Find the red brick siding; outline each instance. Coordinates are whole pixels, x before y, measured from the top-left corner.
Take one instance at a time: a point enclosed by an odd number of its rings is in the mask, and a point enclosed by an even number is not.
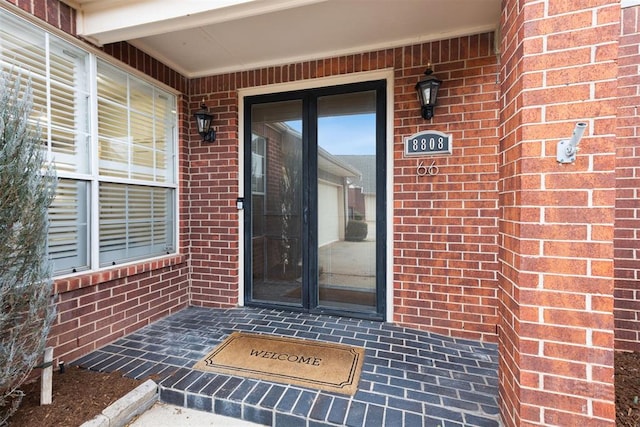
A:
[[[467,338],[495,340],[497,317],[497,270],[498,266],[497,213],[499,94],[497,57],[494,52],[493,34],[483,34],[404,48],[396,51],[396,61],[394,143],[394,292],[395,320],[404,325]],[[432,129],[453,135],[453,155],[421,159],[403,157],[403,139],[417,132]],[[443,81],[432,122],[420,118],[415,86],[428,62],[434,63],[434,74]],[[436,176],[417,176],[419,161],[434,163],[440,169]]]
[[[638,142],[640,135],[640,121],[638,117],[638,107],[640,103],[640,13],[640,7],[622,8],[622,34],[620,40],[618,66],[619,75],[618,86],[618,95],[619,99],[617,132],[618,142],[616,153],[616,204],[615,257],[614,265],[615,273],[615,308],[616,348],[622,350],[640,351],[640,268],[640,206],[637,202],[640,198],[640,146]]]
[[[156,261],[112,269],[92,274],[57,280],[55,284],[55,291],[57,295],[57,316],[48,339],[48,345],[54,347],[54,356],[56,360],[70,362],[81,356],[174,312],[188,306],[188,266],[184,256],[177,256]]]
[[[503,7],[502,61],[501,77],[503,98],[500,185],[501,270],[500,275],[500,391],[502,417],[507,426],[532,425],[613,425],[615,420],[613,378],[613,249],[616,121],[617,55],[620,10],[618,2],[607,0],[586,3],[582,1],[547,2],[506,0]],[[584,120],[589,122],[576,163],[559,165],[555,159],[557,141],[571,136],[575,123]]]
[[[393,320],[406,325],[464,337],[494,340],[497,320],[497,198],[498,108],[497,59],[493,51],[493,33],[444,41],[196,79],[190,85],[190,106],[194,112],[203,97],[214,114],[214,124],[219,132],[216,144],[202,144],[192,129],[190,199],[198,202],[192,206],[192,229],[198,227],[199,233],[192,235],[194,272],[192,302],[197,305],[235,305],[238,286],[237,217],[236,213],[238,137],[237,90],[242,88],[389,68],[395,69],[395,96],[394,143],[394,234],[393,281],[396,316]],[[434,158],[440,171],[437,176],[416,178],[417,160],[403,158],[403,138],[425,129],[435,129],[453,134],[454,155]],[[435,74],[444,81],[432,124],[422,119],[414,86],[421,77],[429,60],[435,64]],[[203,240],[202,234],[215,237]]]
[[[227,86],[215,86],[222,90],[212,94],[201,94],[195,97],[191,96],[190,106],[192,113],[198,110],[203,97],[209,110],[213,115],[213,125],[217,131],[216,141],[212,143],[203,142],[197,133],[192,119],[190,123],[190,142],[188,177],[189,183],[186,196],[189,201],[188,238],[191,249],[191,304],[201,306],[232,306],[238,303],[239,246],[238,239],[238,211],[236,207],[239,174],[238,153],[238,118],[237,95]],[[227,84],[220,78],[220,84]]]
[[[500,284],[499,303],[499,391],[501,402],[500,408],[502,420],[508,420],[507,425],[521,426],[520,380],[521,374],[519,358],[520,339],[518,335],[520,311],[517,302],[517,294],[518,272],[510,265],[514,257],[507,246],[517,247],[517,242],[506,236],[517,231],[517,226],[508,224],[504,221],[500,221],[501,241],[502,245],[499,258],[502,264],[499,279]],[[517,131],[523,119],[522,115],[514,115],[514,111],[521,102],[521,81],[516,72],[520,69],[522,60],[521,43],[521,34],[525,19],[516,1],[503,2],[501,22],[502,35],[501,44],[501,68],[500,73],[502,104],[500,123],[503,129],[501,133],[501,154],[500,165],[501,187],[508,186],[513,178],[507,179],[506,175],[513,175],[516,167],[512,166],[508,172],[503,165],[513,156],[507,151],[517,151]],[[513,192],[500,194],[500,215],[510,212],[504,207],[515,203],[515,184]],[[514,219],[517,215],[510,214]]]
[[[5,0],[5,1],[18,7],[28,13],[46,22],[54,27],[71,35],[76,35],[76,10],[67,5],[57,0]]]

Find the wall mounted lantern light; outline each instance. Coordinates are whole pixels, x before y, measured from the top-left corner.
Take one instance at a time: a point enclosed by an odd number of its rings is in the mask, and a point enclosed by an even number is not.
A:
[[[211,124],[213,116],[209,114],[206,106],[203,99],[200,107],[201,109],[194,114],[195,116],[197,127],[198,132],[205,142],[211,142],[215,141],[215,130],[211,128]]]
[[[425,73],[426,77],[415,85],[421,105],[421,114],[424,119],[431,119],[433,116],[433,110],[436,105],[437,101],[438,90],[442,82],[434,76],[432,74],[433,72],[431,64],[428,64]]]

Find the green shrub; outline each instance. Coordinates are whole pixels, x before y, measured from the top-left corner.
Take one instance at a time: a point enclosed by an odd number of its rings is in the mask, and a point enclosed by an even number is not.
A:
[[[366,222],[362,221],[350,220],[347,225],[345,240],[350,241],[363,241],[367,236],[368,231],[368,227]]]
[[[19,388],[24,383],[35,366],[42,359],[46,338],[55,315],[51,298],[53,283],[47,249],[48,208],[55,194],[56,179],[52,167],[46,163],[38,129],[29,119],[32,107],[31,81],[25,82],[16,74],[0,71],[0,237],[0,371],[0,425],[4,425],[18,407],[24,394]]]

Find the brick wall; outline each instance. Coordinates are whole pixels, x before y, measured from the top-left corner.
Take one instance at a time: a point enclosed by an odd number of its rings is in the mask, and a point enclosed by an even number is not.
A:
[[[54,356],[56,360],[69,362],[159,319],[188,306],[188,266],[183,255],[152,262],[143,263],[128,267],[123,267],[92,274],[57,280],[55,284],[55,290],[57,294],[57,317],[50,334],[47,345],[54,347]]]
[[[501,76],[503,100],[502,113],[503,138],[501,143],[500,192],[501,271],[500,276],[500,383],[501,411],[505,425],[614,425],[615,417],[613,377],[613,231],[614,227],[617,60],[620,6],[615,0],[587,2],[572,0],[550,2],[506,0],[503,9],[502,61]],[[555,160],[557,141],[570,137],[577,121],[587,121],[589,125],[575,163],[562,165]]]
[[[501,242],[504,248],[500,254],[500,261],[504,264],[501,268],[499,279],[500,284],[499,303],[499,393],[501,400],[500,408],[502,419],[508,421],[507,425],[521,426],[520,380],[521,372],[518,356],[521,344],[517,324],[520,318],[520,310],[516,300],[518,290],[519,274],[513,261],[515,257],[508,253],[508,247],[517,248],[517,243],[507,236],[517,231],[517,225],[507,224],[504,220],[500,222]],[[500,79],[503,92],[511,94],[507,97],[501,94],[503,98],[501,115],[502,139],[500,165],[517,156],[509,154],[508,147],[513,147],[512,151],[516,151],[518,146],[517,131],[523,120],[522,114],[518,115],[514,114],[518,105],[521,104],[521,77],[515,73],[520,69],[523,59],[520,54],[522,41],[519,35],[524,24],[524,16],[515,1],[503,3],[501,22],[502,33],[501,48],[501,64]],[[500,166],[501,187],[512,186],[514,191],[510,193],[502,194],[500,202],[501,216],[508,212],[510,217],[516,219],[520,216],[505,205],[515,205],[515,182],[511,186],[505,176],[514,174],[516,168],[513,163],[509,171],[505,170],[504,166]],[[508,255],[512,262],[504,262]],[[508,180],[518,180],[514,177]]]
[[[406,325],[464,337],[494,340],[497,320],[497,197],[498,109],[497,58],[493,51],[493,33],[405,47],[196,79],[190,85],[190,107],[194,112],[203,98],[213,113],[219,139],[213,144],[200,144],[193,130],[190,163],[192,228],[200,230],[190,237],[193,248],[192,262],[194,268],[192,298],[194,304],[213,306],[235,305],[238,286],[237,215],[235,200],[238,190],[238,101],[236,91],[241,88],[390,68],[395,70],[395,96],[394,141],[394,179],[395,183],[393,281],[396,316],[392,320]],[[416,177],[417,160],[403,158],[403,138],[427,128],[453,134],[454,155],[434,158],[440,174],[432,177]],[[420,110],[414,86],[421,78],[429,61],[435,64],[435,74],[444,81],[433,121],[429,123],[420,117]]]
[[[498,257],[497,224],[498,195],[497,191],[498,171],[497,167],[499,116],[499,94],[497,57],[494,52],[493,34],[483,34],[404,48],[396,50],[394,67],[396,71],[395,93],[394,166],[394,292],[395,320],[405,325],[472,339],[495,340],[497,317],[497,279]],[[417,177],[418,159],[403,157],[403,142],[405,137],[424,130],[437,130],[453,135],[453,155],[422,159],[430,165],[433,161],[439,170],[438,175]],[[415,86],[429,61],[434,64],[434,74],[443,81],[432,123],[420,118]]]
[[[637,202],[640,198],[640,146],[637,141],[640,136],[640,121],[638,117],[638,105],[640,105],[640,82],[637,78],[640,74],[640,6],[622,9],[622,20],[618,67],[619,74],[618,94],[619,100],[617,133],[618,141],[616,153],[616,226],[614,243],[615,247],[615,294],[616,348],[622,350],[640,351],[640,290],[638,286],[640,277],[640,206]]]
[[[201,89],[195,97],[191,95],[190,109],[192,113],[198,109],[203,99],[213,117],[212,125],[216,130],[216,141],[212,143],[202,142],[195,128],[195,123],[191,120],[189,129],[191,132],[190,139],[189,163],[186,178],[189,182],[186,196],[189,200],[188,219],[191,270],[191,304],[199,306],[233,306],[238,304],[239,245],[238,212],[236,205],[239,175],[238,152],[238,114],[237,97],[228,79],[222,76],[214,82],[210,81],[197,84]],[[214,86],[205,86],[213,82]],[[194,82],[189,85],[193,88]]]
[[[504,0],[500,63],[492,52],[493,34],[488,34],[189,80],[124,42],[106,46],[104,51],[188,95],[179,99],[181,208],[180,243],[185,255],[57,282],[60,310],[50,340],[59,355],[67,361],[188,304],[208,306],[231,306],[237,303],[239,253],[238,216],[234,203],[238,190],[238,89],[385,68],[394,68],[394,155],[393,278],[395,322],[463,337],[495,340],[495,326],[499,321],[501,412],[506,425],[613,425],[613,279],[615,270],[617,343],[620,349],[637,349],[636,262],[636,169],[640,166],[635,145],[638,60],[638,8],[624,9],[619,68],[617,64],[620,8],[615,0],[545,2],[529,0]],[[432,177],[416,177],[416,161],[402,157],[403,138],[426,128],[453,134],[454,155],[434,158],[440,174]],[[445,82],[432,123],[420,118],[414,87],[429,60],[435,64],[435,74]],[[74,35],[74,11],[54,0],[5,0]],[[576,163],[559,166],[555,160],[556,141],[567,138],[579,119],[589,123]],[[203,98],[213,112],[218,138],[214,144],[201,144],[191,117]],[[617,90],[622,102],[618,105],[612,96]]]

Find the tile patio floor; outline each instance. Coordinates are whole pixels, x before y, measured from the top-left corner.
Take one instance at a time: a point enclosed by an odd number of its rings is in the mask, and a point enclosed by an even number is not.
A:
[[[251,422],[280,427],[299,426],[422,426],[426,427],[481,426],[499,426],[497,373],[498,357],[496,344],[458,339],[373,321],[255,308],[214,309],[190,307],[141,329],[74,362],[82,367],[102,371],[120,371],[133,378],[153,377],[159,385],[161,400],[167,403],[243,419]],[[303,338],[362,346],[367,350],[358,392],[352,397],[294,386],[227,375],[196,371],[190,368],[233,331],[241,331]]]

